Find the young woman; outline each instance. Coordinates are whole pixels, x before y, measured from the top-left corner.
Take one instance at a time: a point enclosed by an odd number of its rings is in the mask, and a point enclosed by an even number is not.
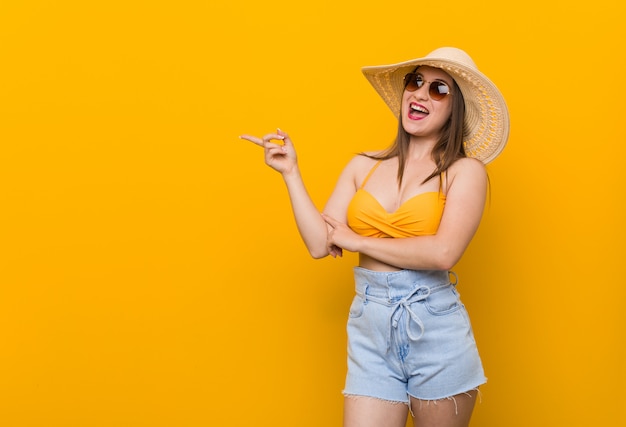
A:
[[[508,138],[509,120],[505,101],[495,85],[479,71],[467,53],[455,48],[440,48],[421,58],[393,65],[363,68],[364,75],[398,118],[398,132],[394,145],[383,151],[358,155],[348,163],[321,214],[308,195],[299,171],[294,144],[285,132],[270,133],[261,138],[248,135],[240,136],[264,148],[266,164],[281,173],[288,190],[297,226],[312,257],[341,256],[343,250],[359,253],[359,264],[355,269],[356,294],[350,309],[348,324],[348,370],[345,389],[344,427],[404,427],[410,411],[417,427],[468,427],[480,384],[486,381],[467,313],[456,291],[456,275],[449,271],[459,260],[479,226],[485,203],[488,181],[484,165],[502,152]]]

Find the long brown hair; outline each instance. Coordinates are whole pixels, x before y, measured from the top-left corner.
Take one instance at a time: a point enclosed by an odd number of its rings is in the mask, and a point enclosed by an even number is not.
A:
[[[422,182],[424,183],[446,171],[458,159],[466,156],[463,144],[464,116],[465,116],[465,104],[463,96],[456,82],[453,79],[453,89],[451,93],[452,99],[452,106],[450,116],[444,125],[439,139],[432,151],[432,158],[436,165],[435,170]],[[402,112],[400,111],[398,118],[398,126],[397,135],[393,144],[381,153],[374,155],[363,153],[358,153],[367,157],[378,160],[386,160],[397,156],[399,165],[398,170],[398,187],[401,185],[407,160],[407,156],[410,139],[410,135],[404,128],[402,122]]]

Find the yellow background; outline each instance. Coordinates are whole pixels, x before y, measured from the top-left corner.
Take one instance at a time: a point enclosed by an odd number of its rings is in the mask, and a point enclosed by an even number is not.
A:
[[[528,1],[515,6],[502,1],[425,3],[398,1],[140,1],[0,0],[0,426],[340,426],[345,365],[345,321],[352,293],[351,269],[357,258],[311,260],[298,238],[281,178],[263,165],[261,149],[237,138],[241,133],[263,134],[279,127],[292,134],[311,195],[321,209],[346,161],[357,151],[387,147],[395,132],[394,119],[360,73],[360,67],[408,60],[447,44],[465,49],[506,95],[511,115],[511,136],[506,150],[489,168],[492,200],[476,237],[457,268],[459,288],[468,307],[489,380],[471,424],[478,427],[624,426],[625,289],[623,272],[625,153],[624,14],[616,1]]]

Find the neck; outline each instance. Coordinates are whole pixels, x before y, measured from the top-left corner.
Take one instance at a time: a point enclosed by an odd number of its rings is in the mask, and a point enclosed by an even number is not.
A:
[[[419,138],[412,137],[408,148],[407,157],[408,161],[416,161],[431,160],[432,152],[435,146],[437,141],[433,139],[429,139]]]

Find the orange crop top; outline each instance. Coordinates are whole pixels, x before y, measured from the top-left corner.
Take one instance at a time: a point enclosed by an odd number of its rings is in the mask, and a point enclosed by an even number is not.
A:
[[[350,228],[359,235],[370,237],[389,237],[398,238],[425,235],[432,235],[437,232],[443,212],[446,198],[441,188],[441,184],[438,192],[427,192],[419,194],[405,201],[395,212],[389,213],[383,207],[368,191],[363,188],[370,177],[381,162],[380,160],[370,171],[355,194],[348,207],[347,214],[347,221]],[[443,177],[439,177],[441,183]]]

